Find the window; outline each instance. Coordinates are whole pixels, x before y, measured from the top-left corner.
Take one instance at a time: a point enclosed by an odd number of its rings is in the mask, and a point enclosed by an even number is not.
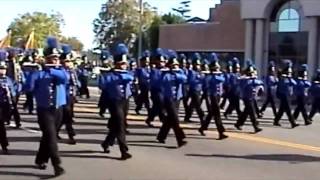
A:
[[[278,31],[281,32],[298,32],[300,29],[300,17],[298,11],[294,9],[290,8],[286,9],[285,9],[280,13],[278,21]]]

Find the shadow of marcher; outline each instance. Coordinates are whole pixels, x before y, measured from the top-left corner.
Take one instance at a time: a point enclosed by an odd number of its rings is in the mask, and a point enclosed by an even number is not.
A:
[[[56,177],[53,175],[49,175],[37,174],[33,173],[21,172],[3,171],[0,171],[0,175],[7,176],[19,176],[24,177],[22,176],[27,177],[25,176],[30,177],[35,177],[41,179],[50,179]]]
[[[233,155],[213,154],[208,154],[210,155],[202,154],[186,154],[186,156],[200,157],[207,158],[213,157],[222,158],[241,159],[253,160],[272,161],[285,161],[287,162],[296,164],[297,163],[318,162],[320,161],[320,157],[308,155],[294,154],[264,154],[244,155]]]

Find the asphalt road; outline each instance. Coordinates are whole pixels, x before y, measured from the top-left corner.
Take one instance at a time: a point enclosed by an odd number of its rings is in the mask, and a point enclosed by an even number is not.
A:
[[[107,120],[100,118],[97,114],[97,90],[93,89],[93,98],[89,100],[82,99],[76,106],[76,114],[75,123],[77,145],[68,145],[64,139],[59,143],[59,148],[66,174],[55,179],[78,180],[135,179],[139,180],[144,179],[166,179],[175,180],[194,179],[198,180],[206,179],[227,180],[231,179],[242,180],[293,180],[308,179],[313,180],[320,179],[320,139],[319,135],[320,123],[320,116],[314,117],[314,124],[307,127],[303,125],[291,130],[287,118],[281,121],[283,127],[272,127],[272,121],[271,110],[267,111],[264,118],[259,121],[264,132],[252,135],[253,129],[249,120],[243,131],[236,131],[233,127],[235,120],[234,116],[224,122],[230,138],[222,141],[216,140],[217,136],[214,124],[211,125],[206,137],[200,136],[197,131],[199,124],[195,115],[193,123],[183,124],[187,137],[188,145],[177,150],[174,136],[170,135],[166,144],[160,144],[155,141],[158,128],[147,128],[144,123],[145,115],[136,116],[131,105],[129,127],[130,133],[127,137],[129,148],[133,158],[126,161],[119,161],[120,153],[117,145],[113,147],[110,154],[103,154],[100,144],[107,134]],[[21,109],[23,120],[23,129],[19,130],[8,127],[8,135],[10,143],[9,149],[12,155],[0,155],[0,180],[19,179],[23,180],[32,179],[43,179],[52,178],[53,170],[51,166],[46,170],[42,171],[34,168],[34,160],[40,135],[35,116],[26,115]],[[62,136],[65,140],[68,136],[62,131]],[[155,125],[159,127],[160,123],[156,120]],[[303,124],[303,120],[299,120],[299,124]]]

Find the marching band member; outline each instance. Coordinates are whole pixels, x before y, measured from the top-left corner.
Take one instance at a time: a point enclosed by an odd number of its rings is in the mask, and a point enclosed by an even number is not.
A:
[[[103,75],[102,80],[101,88],[107,92],[106,97],[106,102],[113,102],[108,104],[108,108],[111,116],[108,123],[109,132],[105,140],[101,145],[105,153],[110,153],[109,147],[114,144],[115,139],[117,139],[121,154],[121,159],[124,160],[128,159],[132,157],[128,152],[128,147],[126,143],[126,111],[126,103],[127,99],[126,88],[126,84],[133,81],[134,78],[131,73],[128,72],[127,67],[127,59],[128,51],[127,47],[123,44],[118,44],[114,56],[114,65],[115,67],[108,72]]]
[[[293,79],[292,74],[292,64],[291,60],[284,60],[284,68],[281,73],[278,84],[277,89],[277,97],[279,98],[280,102],[280,107],[276,116],[275,115],[274,124],[276,126],[281,126],[279,122],[285,111],[287,115],[292,128],[299,126],[295,121],[293,115],[292,117],[291,109],[289,101],[291,94],[292,96],[293,91],[293,87],[297,84],[295,80]]]
[[[6,132],[5,123],[6,122],[7,122],[10,117],[10,113],[12,106],[13,94],[15,94],[14,85],[14,84],[11,78],[6,75],[7,71],[7,67],[5,61],[7,57],[7,52],[3,50],[0,50],[0,143],[4,154],[8,154],[8,148],[7,148],[9,145]]]
[[[136,70],[136,75],[140,92],[137,99],[137,105],[135,110],[137,114],[141,114],[139,112],[142,108],[143,104],[148,112],[149,114],[150,108],[149,96],[150,82],[150,67],[149,65],[150,61],[150,57],[151,55],[149,51],[145,51],[143,54],[143,56],[140,60],[140,68],[139,66]]]
[[[238,117],[241,115],[240,104],[240,85],[239,87],[240,79],[240,66],[239,61],[237,58],[233,58],[232,62],[233,64],[233,69],[231,74],[230,75],[230,97],[229,104],[225,112],[224,111],[224,116],[227,120],[227,116],[232,113],[233,110],[236,110]]]
[[[276,74],[276,70],[274,61],[270,61],[269,64],[268,70],[268,74],[265,79],[265,83],[267,92],[267,96],[265,101],[261,109],[260,110],[260,114],[263,114],[267,107],[270,102],[271,106],[274,115],[275,117],[277,113],[276,109],[275,98],[275,92],[277,87],[278,79]]]
[[[163,118],[163,123],[158,134],[157,139],[160,143],[164,143],[171,128],[172,128],[175,134],[178,146],[179,147],[183,147],[187,142],[183,140],[185,139],[185,135],[182,128],[180,127],[178,114],[178,110],[177,106],[178,102],[182,97],[182,91],[179,91],[179,86],[183,84],[187,79],[187,78],[183,72],[179,67],[179,63],[177,60],[177,56],[175,51],[169,50],[168,54],[169,58],[168,65],[171,68],[162,72],[160,81],[163,98],[163,103],[165,104],[163,107],[167,114],[164,120]]]
[[[100,59],[102,62],[102,66],[100,69],[100,74],[98,78],[98,86],[101,92],[98,105],[99,109],[99,116],[103,118],[107,108],[106,96],[107,92],[104,90],[102,86],[103,84],[102,79],[103,81],[103,76],[109,71],[110,71],[111,68],[109,62],[110,64],[111,57],[110,52],[107,50],[102,50],[101,53]]]
[[[201,62],[199,57],[193,59],[192,68],[192,70],[189,70],[187,77],[188,78],[187,82],[188,82],[189,91],[188,96],[190,97],[191,101],[186,107],[185,119],[184,120],[185,122],[189,122],[195,108],[200,120],[200,122],[203,122],[204,118],[204,113],[201,107],[201,94],[203,90],[202,86],[203,84],[204,77],[201,72]]]
[[[55,177],[65,173],[64,169],[61,166],[61,162],[60,157],[58,152],[57,135],[57,129],[61,122],[63,106],[66,105],[66,90],[65,86],[67,79],[66,75],[60,67],[59,54],[57,50],[58,42],[56,38],[52,37],[47,37],[47,44],[49,46],[44,49],[44,54],[46,58],[46,63],[42,70],[32,74],[30,82],[29,89],[34,95],[36,100],[37,106],[37,111],[38,121],[42,134],[39,150],[37,154],[35,162],[39,169],[46,169],[46,164],[50,158],[54,169]]]
[[[59,132],[62,126],[65,125],[68,135],[69,139],[68,143],[72,145],[76,144],[76,142],[74,138],[75,134],[75,132],[73,126],[73,109],[75,101],[77,89],[80,85],[79,86],[80,83],[78,82],[76,73],[73,69],[73,64],[71,61],[72,56],[71,55],[71,46],[67,45],[62,45],[62,53],[60,56],[60,60],[63,66],[61,69],[62,69],[65,74],[67,78],[65,86],[66,88],[66,105],[63,106],[63,116],[61,124],[58,127],[57,132],[58,136],[57,136],[59,139]]]
[[[256,117],[256,110],[257,110],[254,104],[255,98],[256,98],[256,94],[257,86],[259,86],[264,85],[262,81],[257,79],[257,76],[256,76],[254,67],[251,60],[248,60],[246,72],[245,70],[245,76],[241,78],[240,82],[242,99],[245,107],[243,112],[239,117],[238,115],[238,120],[235,126],[238,130],[241,130],[241,128],[244,124],[248,117],[249,116],[251,120],[253,128],[255,133],[262,131],[262,129],[258,127],[258,125]]]
[[[165,68],[165,62],[166,62],[165,58],[165,54],[163,50],[164,49],[158,48],[153,54],[153,63],[154,61],[156,67],[153,67],[150,72],[150,90],[152,105],[150,112],[145,122],[149,127],[153,127],[154,126],[150,123],[155,120],[153,119],[158,115],[161,122],[165,117],[163,109],[163,96],[161,92],[161,77],[162,72]]]
[[[312,120],[312,119],[317,112],[320,113],[320,81],[320,69],[318,69],[314,78],[313,79],[312,84],[309,91],[310,91],[310,94],[313,100],[312,103],[311,111],[309,115],[309,120],[313,121]]]
[[[296,96],[297,107],[296,108],[293,114],[294,119],[296,120],[298,117],[301,112],[305,122],[305,125],[310,125],[311,123],[311,121],[310,121],[305,107],[308,95],[309,88],[311,87],[311,83],[308,80],[308,66],[305,64],[303,64],[300,68],[298,72],[298,76],[296,80],[296,84],[297,83],[294,88],[294,92]]]
[[[199,129],[199,133],[200,131],[201,135],[205,135],[203,130],[208,130],[208,127],[212,119],[213,118],[217,127],[219,135],[219,140],[221,140],[227,138],[228,136],[224,134],[225,130],[221,119],[219,101],[220,103],[220,98],[223,92],[223,84],[225,80],[225,79],[222,72],[220,71],[220,67],[218,58],[216,54],[212,53],[209,58],[210,66],[210,74],[207,75],[208,78],[206,82],[207,84],[207,91],[209,100],[208,113],[207,117],[203,123],[201,123],[201,127]]]

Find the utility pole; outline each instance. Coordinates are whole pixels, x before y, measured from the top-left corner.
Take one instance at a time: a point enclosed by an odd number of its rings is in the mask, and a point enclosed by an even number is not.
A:
[[[143,29],[142,31],[143,21],[143,0],[139,0],[139,8],[140,12],[139,27],[139,38],[138,47],[138,51],[137,64],[139,68],[140,66],[140,58],[142,54],[142,33]]]

